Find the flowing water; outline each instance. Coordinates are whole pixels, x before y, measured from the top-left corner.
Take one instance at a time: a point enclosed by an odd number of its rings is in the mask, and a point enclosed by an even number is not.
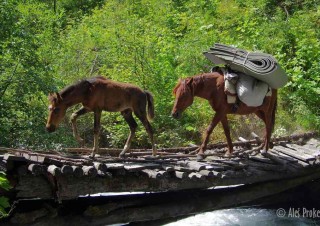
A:
[[[277,209],[251,208],[234,208],[232,209],[218,210],[199,214],[175,221],[170,223],[161,224],[167,226],[274,226],[279,226],[277,225],[287,226],[320,225],[320,218],[306,218],[302,216],[298,217],[291,216],[288,209],[285,217],[281,217],[277,216]],[[303,214],[302,209],[300,209],[301,215]]]

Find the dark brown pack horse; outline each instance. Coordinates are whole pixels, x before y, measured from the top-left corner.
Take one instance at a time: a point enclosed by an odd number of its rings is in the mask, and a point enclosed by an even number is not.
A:
[[[58,93],[50,94],[49,99],[50,104],[48,120],[46,126],[47,132],[54,132],[64,117],[68,108],[81,102],[83,106],[77,111],[72,114],[71,120],[74,136],[78,142],[83,143],[83,139],[78,134],[76,123],[78,117],[89,112],[94,112],[94,145],[91,157],[94,157],[99,148],[100,121],[102,111],[116,112],[120,112],[130,127],[130,133],[122,152],[120,153],[120,157],[124,156],[125,152],[130,149],[131,141],[135,133],[137,127],[137,123],[133,117],[132,113],[134,113],[144,126],[151,140],[153,155],[156,155],[156,150],[153,137],[153,131],[148,119],[152,119],[154,116],[154,107],[153,98],[150,92],[144,91],[138,87],[130,84],[117,82],[105,78],[101,76],[83,80],[67,87]]]
[[[177,119],[180,118],[183,111],[192,104],[195,96],[207,99],[213,110],[216,112],[209,126],[206,131],[203,142],[198,149],[198,159],[203,159],[204,155],[209,139],[209,137],[213,130],[220,121],[222,124],[227,141],[228,149],[225,156],[230,156],[233,151],[233,147],[230,134],[230,131],[227,118],[227,114],[237,114],[244,115],[254,113],[261,119],[264,121],[266,127],[265,132],[265,136],[263,144],[259,147],[263,153],[268,151],[272,131],[274,126],[277,101],[277,90],[272,89],[272,95],[265,98],[263,104],[258,107],[249,107],[241,102],[235,113],[234,111],[233,104],[227,104],[227,97],[224,91],[224,77],[222,73],[218,72],[211,73],[207,73],[180,80],[174,89],[173,92],[176,97],[172,112],[172,116]]]

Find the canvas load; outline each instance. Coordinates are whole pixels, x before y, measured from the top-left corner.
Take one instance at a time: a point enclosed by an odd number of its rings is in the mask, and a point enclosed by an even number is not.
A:
[[[288,78],[285,72],[281,67],[276,60],[272,55],[263,53],[255,52],[249,52],[245,50],[221,44],[216,43],[209,51],[204,52],[204,55],[212,62],[217,65],[225,65],[229,68],[233,70],[253,77],[268,84],[272,88],[277,89],[282,87],[288,82]]]
[[[230,71],[226,69],[222,68],[221,69],[224,75],[225,83],[225,92],[227,95],[227,99],[228,103],[233,104],[237,102],[237,96],[240,101],[244,103],[248,106],[253,107],[262,106],[265,96],[271,96],[272,91],[268,84],[262,81],[260,81],[251,76],[241,73]]]

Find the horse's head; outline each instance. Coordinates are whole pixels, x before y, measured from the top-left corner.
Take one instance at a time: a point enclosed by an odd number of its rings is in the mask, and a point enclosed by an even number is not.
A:
[[[192,104],[194,99],[194,95],[192,83],[193,83],[193,78],[186,78],[188,79],[179,80],[178,84],[176,86],[173,91],[175,98],[175,102],[172,111],[172,117],[179,119],[181,116],[183,111]]]
[[[49,109],[48,122],[47,120],[46,128],[48,132],[54,132],[64,117],[66,113],[67,107],[59,93],[55,93],[53,94],[49,94],[49,103],[50,101]]]

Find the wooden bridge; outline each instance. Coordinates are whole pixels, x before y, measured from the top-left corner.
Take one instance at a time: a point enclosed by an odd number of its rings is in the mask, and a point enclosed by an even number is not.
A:
[[[69,149],[64,152],[37,152],[6,148],[0,148],[2,154],[0,167],[7,172],[7,176],[13,188],[10,192],[12,200],[54,200],[58,203],[62,203],[67,200],[74,200],[78,197],[101,193],[118,192],[164,192],[175,191],[184,192],[197,189],[206,189],[206,197],[196,209],[186,209],[181,206],[178,201],[169,205],[159,202],[158,206],[164,205],[162,215],[171,217],[227,206],[231,204],[242,203],[278,193],[312,180],[320,178],[320,142],[316,137],[316,133],[307,133],[273,139],[274,147],[265,156],[252,151],[260,142],[258,138],[251,140],[244,140],[234,143],[235,155],[230,158],[223,158],[225,143],[209,145],[205,160],[198,162],[194,153],[196,147],[170,148],[160,149],[158,157],[150,157],[151,150],[134,150],[123,159],[116,157],[120,151],[116,149],[100,149],[100,155],[93,160],[88,157],[88,149]],[[154,213],[139,212],[143,198],[141,196],[138,200],[121,205],[115,201],[102,206],[103,210],[99,210],[100,223],[119,223],[119,219],[126,223],[135,220],[155,219]],[[241,190],[241,193],[233,192],[227,200],[214,202],[210,199],[209,188],[214,188],[232,185],[237,186],[254,185]],[[97,213],[93,214],[87,209],[85,218],[92,223]],[[179,213],[175,210],[179,207]]]

